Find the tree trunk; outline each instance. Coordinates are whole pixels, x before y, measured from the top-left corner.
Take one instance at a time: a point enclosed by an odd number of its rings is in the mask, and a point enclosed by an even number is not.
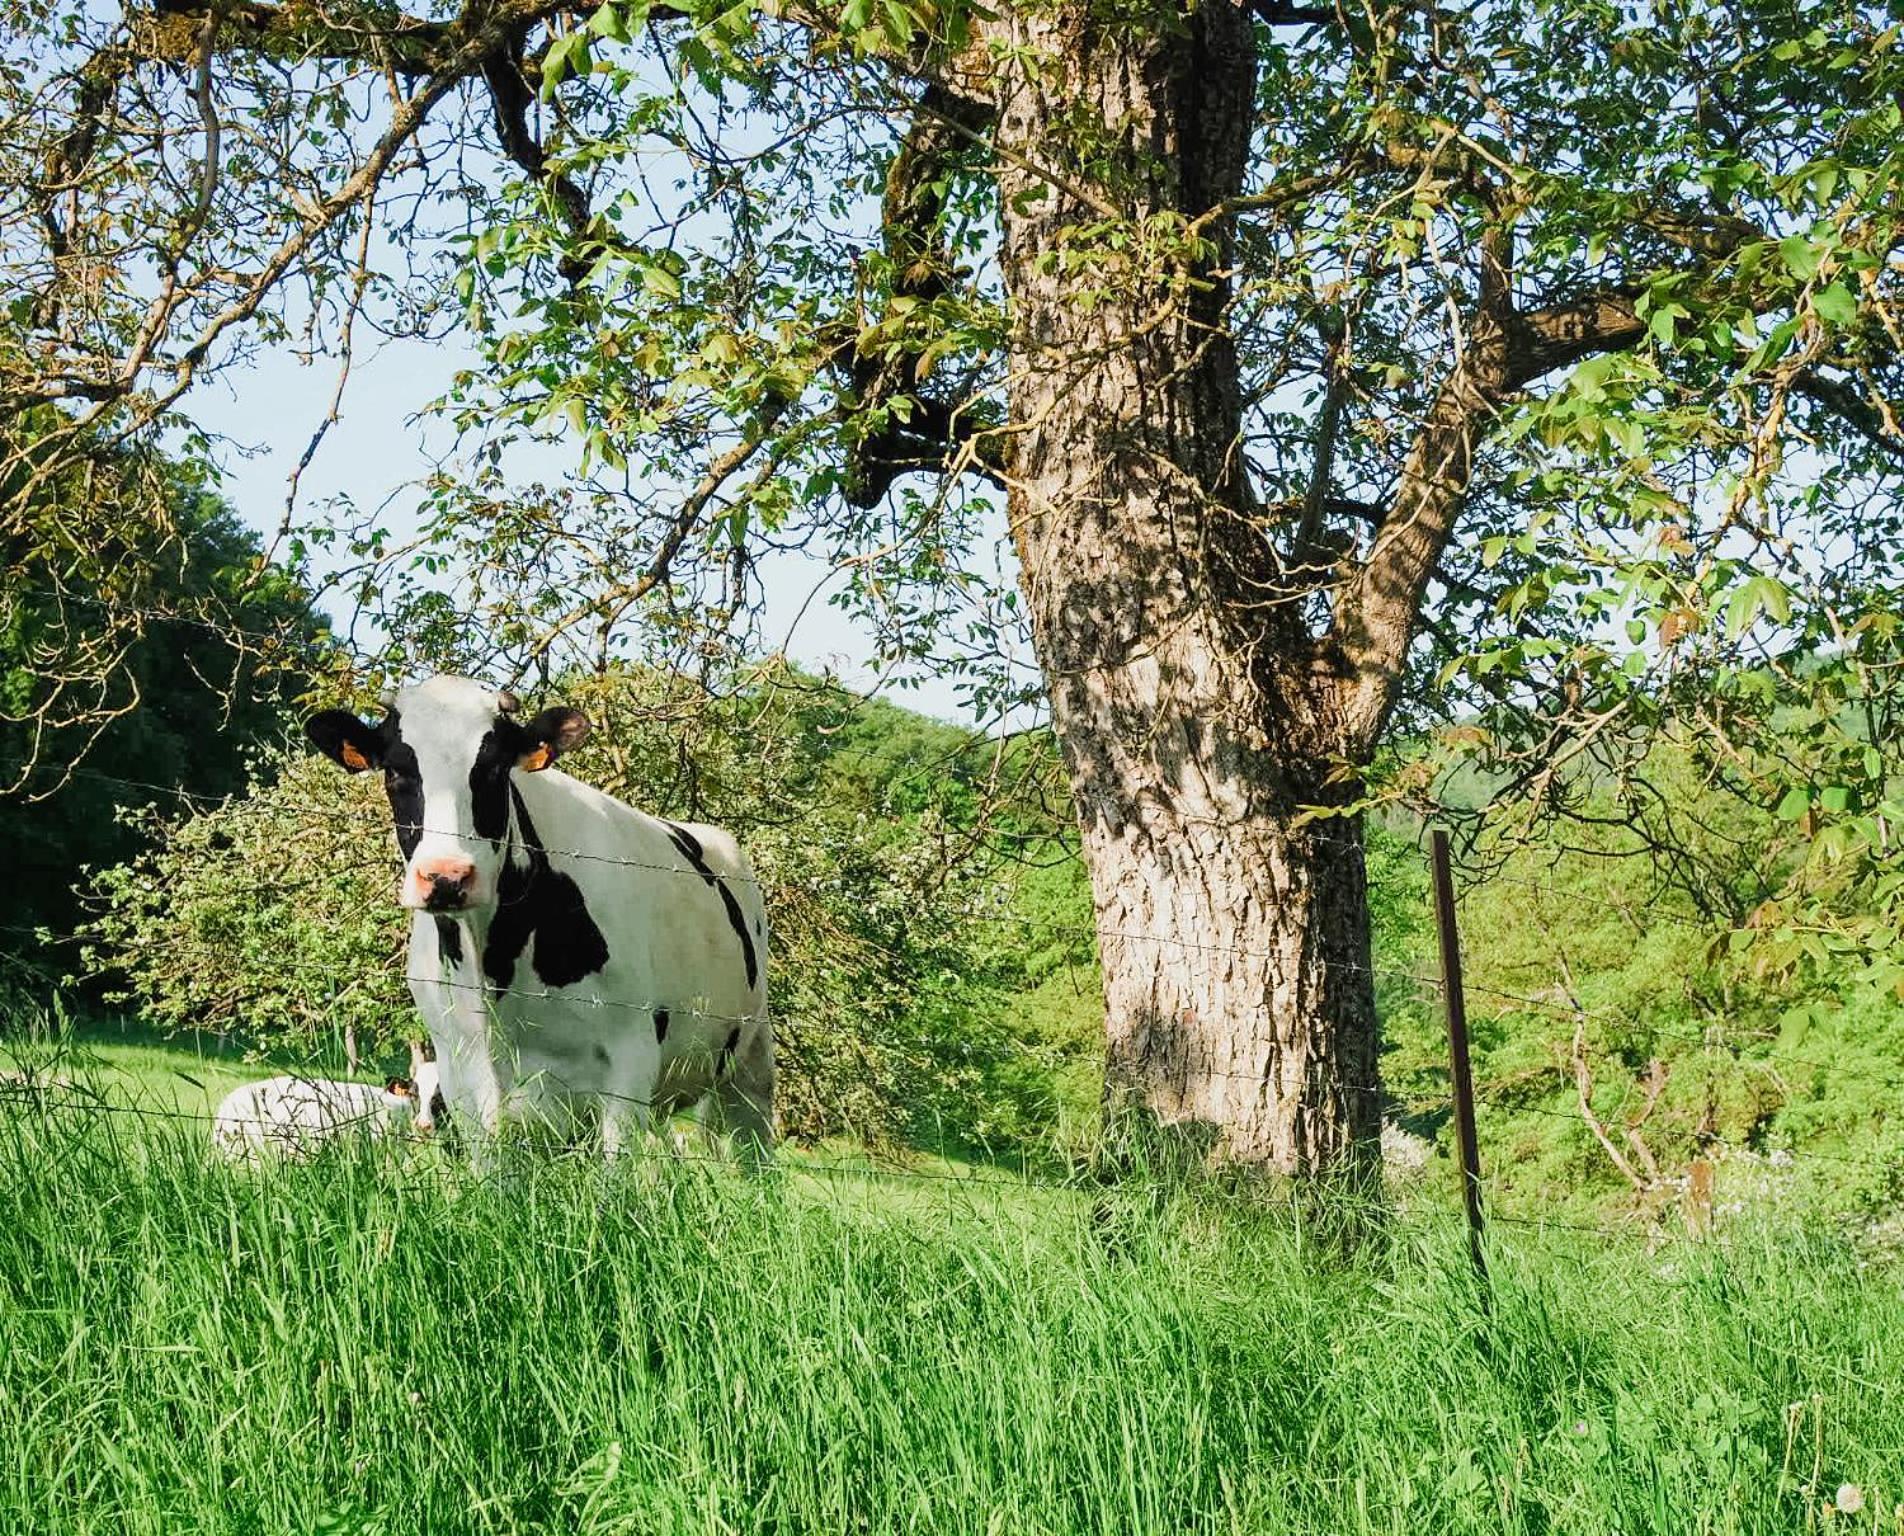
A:
[[[1321,662],[1291,582],[1252,504],[1240,452],[1242,409],[1237,359],[1226,332],[1228,237],[1221,218],[1201,222],[1202,247],[1185,246],[1180,233],[1242,188],[1257,70],[1249,12],[1222,0],[1156,20],[1098,20],[1082,5],[1009,12],[1000,24],[1010,45],[995,85],[1005,273],[1011,296],[1011,511],[1026,596],[1093,882],[1107,1009],[1109,1107],[1184,1129],[1220,1156],[1300,1174],[1367,1172],[1380,1156],[1375,1023],[1359,825],[1349,818],[1299,825],[1302,807],[1340,802],[1354,789],[1330,773],[1346,755],[1342,678]],[[1076,231],[1104,218],[1109,204],[1125,225],[1154,231],[1158,249],[1098,250]]]

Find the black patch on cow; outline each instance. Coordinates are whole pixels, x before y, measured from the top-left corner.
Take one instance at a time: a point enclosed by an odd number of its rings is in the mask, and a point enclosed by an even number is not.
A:
[[[523,729],[511,721],[501,718],[481,740],[469,777],[472,799],[472,825],[476,835],[498,843],[507,835],[509,804],[513,789],[510,772],[525,746]]]
[[[413,855],[422,835],[425,815],[424,789],[414,749],[402,740],[399,714],[393,710],[379,728],[386,737],[382,757],[386,793],[391,807],[398,844],[406,864]]]
[[[448,917],[439,916],[434,919],[440,952],[452,967],[460,966],[462,959],[462,945],[461,930],[457,923]]]
[[[654,1010],[653,1018],[657,1043],[665,1042],[670,1022],[670,1011],[664,1008]]]
[[[583,895],[572,878],[552,868],[519,793],[512,784],[507,788],[516,813],[517,835],[529,860],[525,869],[506,857],[498,883],[498,905],[484,945],[483,968],[492,986],[499,990],[510,987],[518,960],[533,939],[532,963],[535,974],[547,988],[571,985],[604,968],[610,955],[604,937],[588,912]]]
[[[719,1051],[714,1074],[717,1079],[724,1077],[730,1065],[740,1039],[741,1031],[737,1024],[730,1032]]]
[[[709,885],[719,893],[727,917],[742,945],[748,986],[752,988],[757,984],[758,964],[756,949],[738,902],[726,884],[707,867],[703,847],[690,832],[674,823],[664,821],[674,845]]]
[[[593,1048],[593,1055],[597,1064],[603,1067],[609,1066],[611,1062],[610,1054],[605,1047],[598,1043]]]
[[[685,828],[670,821],[663,821],[668,828],[670,837],[693,865],[711,882],[715,878],[706,868],[704,850],[696,837]]]

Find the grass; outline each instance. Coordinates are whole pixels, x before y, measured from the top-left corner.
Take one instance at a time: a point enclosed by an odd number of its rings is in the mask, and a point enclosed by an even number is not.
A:
[[[209,1116],[226,1093],[237,1085],[288,1070],[340,1080],[349,1076],[342,1059],[267,1058],[262,1061],[210,1035],[168,1035],[137,1019],[119,1017],[89,1018],[82,1021],[28,1012],[31,1025],[0,1031],[0,1072],[21,1069],[82,1079],[118,1101],[149,1109]],[[366,1067],[363,1080],[381,1082],[384,1076]],[[16,1036],[9,1048],[7,1034]]]
[[[1196,1190],[1136,1186],[1106,1195],[927,1179],[827,1176],[798,1166],[754,1184],[721,1167],[524,1159],[478,1177],[425,1150],[357,1148],[260,1174],[216,1165],[187,1121],[19,1108],[0,1113],[0,1531],[128,1533],[693,1533],[1692,1532],[1895,1529],[1904,1486],[1904,1292],[1835,1236],[1793,1223],[1650,1252],[1639,1243],[1503,1225],[1492,1233],[1492,1304],[1481,1311],[1457,1230],[1437,1211],[1403,1212],[1388,1249],[1348,1262],[1316,1250],[1284,1215]],[[1865,1491],[1859,1519],[1825,1512],[1842,1482]]]

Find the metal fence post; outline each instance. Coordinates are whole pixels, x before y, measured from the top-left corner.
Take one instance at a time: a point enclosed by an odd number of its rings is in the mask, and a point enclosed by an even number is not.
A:
[[[1471,1258],[1478,1277],[1485,1283],[1489,1277],[1483,1247],[1483,1220],[1480,1165],[1475,1120],[1473,1088],[1448,836],[1444,830],[1434,830],[1431,841],[1432,867],[1444,997],[1449,1039],[1454,1113]]]

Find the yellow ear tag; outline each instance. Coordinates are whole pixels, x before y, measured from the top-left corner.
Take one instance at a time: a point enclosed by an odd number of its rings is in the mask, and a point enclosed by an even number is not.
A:
[[[352,771],[366,771],[371,766],[367,758],[350,742],[346,741],[340,745],[340,756],[344,765]]]
[[[519,758],[518,766],[525,771],[534,772],[546,769],[554,759],[554,750],[548,744],[540,744]]]

